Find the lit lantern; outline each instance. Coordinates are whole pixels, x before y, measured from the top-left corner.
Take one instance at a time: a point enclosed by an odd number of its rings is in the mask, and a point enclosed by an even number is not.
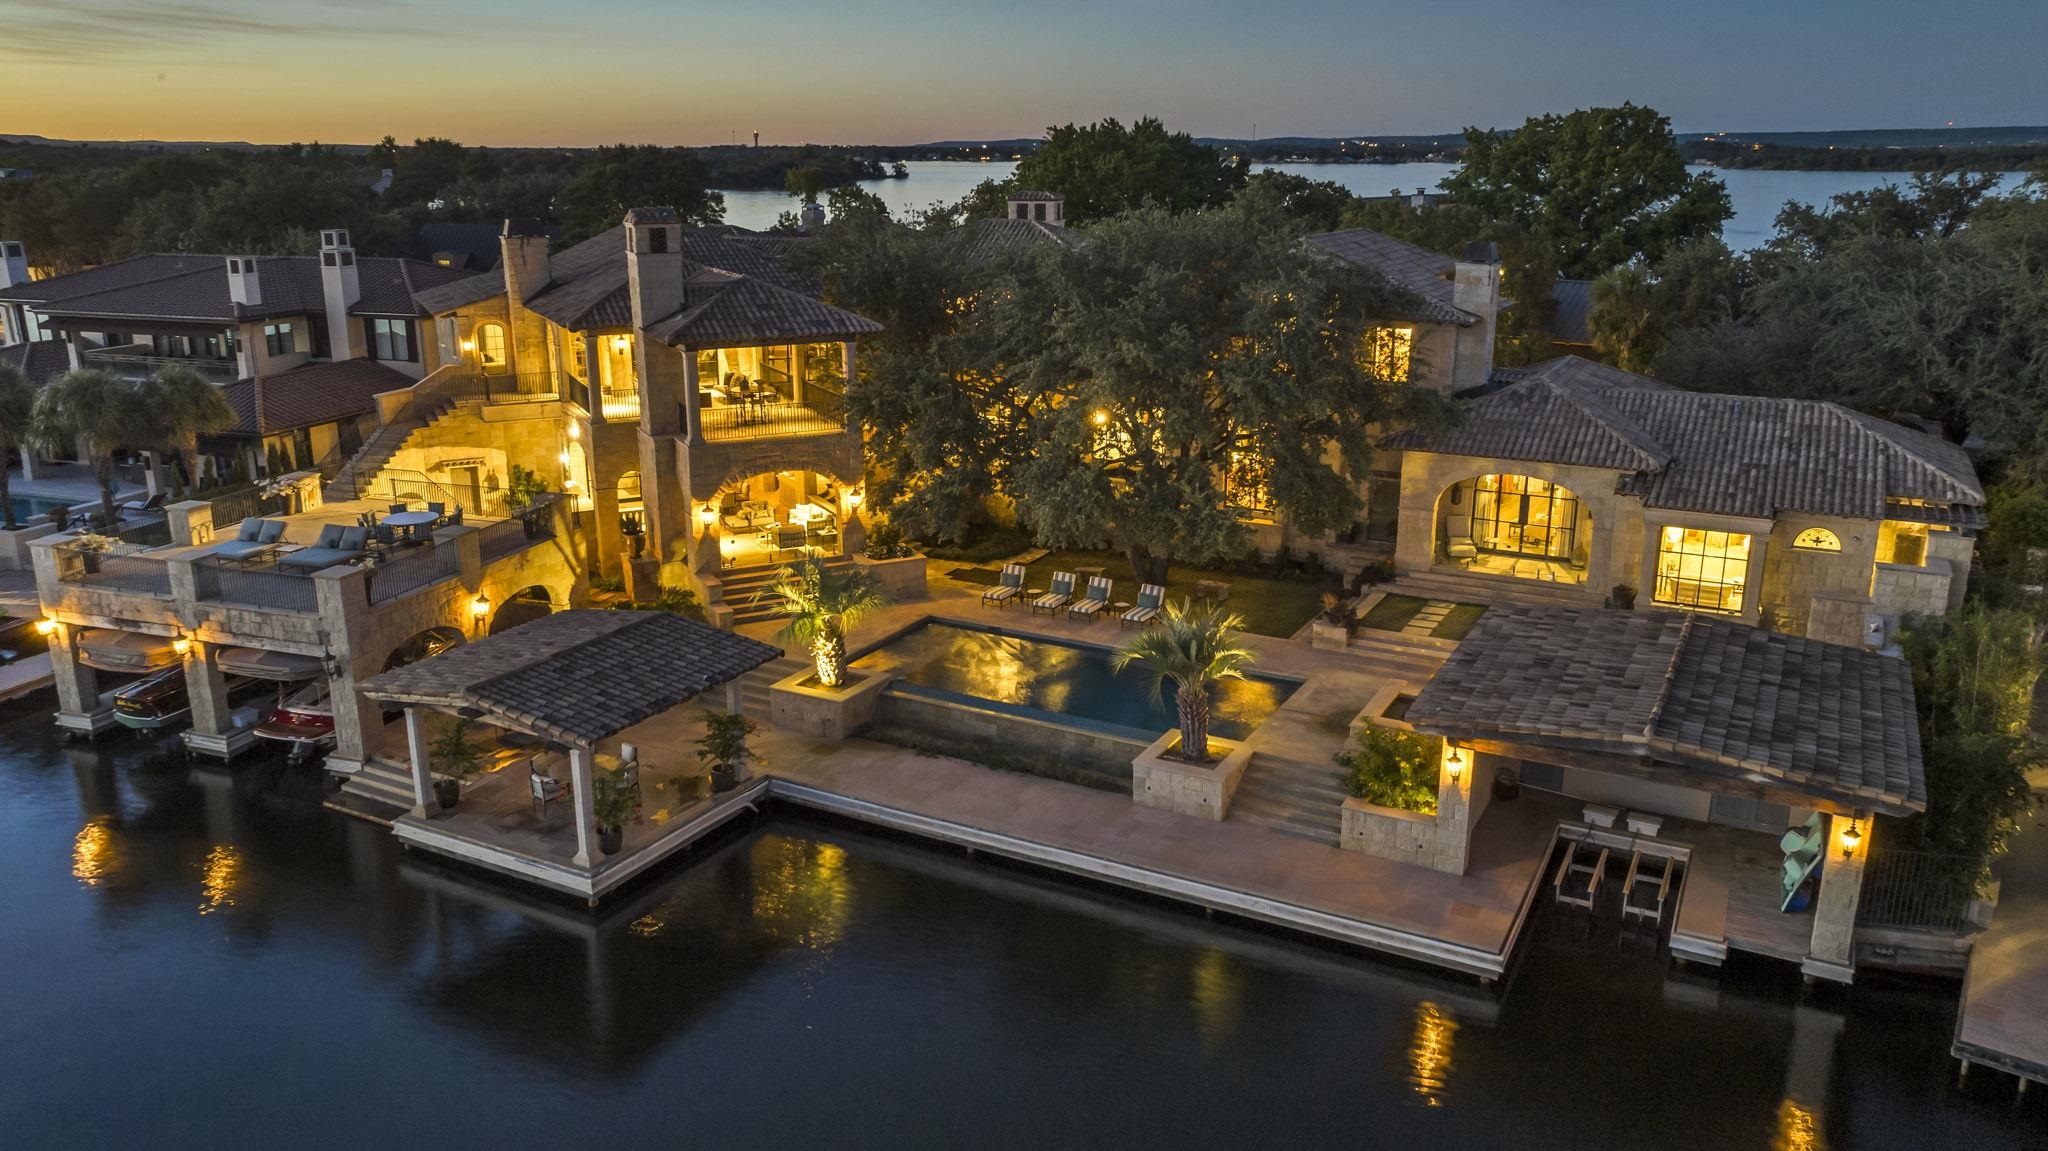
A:
[[[480,621],[489,614],[491,607],[491,602],[485,593],[479,592],[470,605],[471,614]]]
[[[701,524],[707,529],[711,528],[715,523],[717,516],[717,509],[712,503],[705,503],[699,509],[698,516]]]
[[[1462,774],[1464,763],[1461,750],[1453,743],[1449,749],[1449,753],[1446,763],[1447,772],[1450,780],[1454,785],[1458,783]]]
[[[35,624],[35,629],[39,635],[46,636],[53,634],[58,625],[57,621],[53,618],[46,616],[39,619]]]
[[[192,639],[187,635],[180,633],[173,638],[172,645],[175,653],[182,658],[189,655],[193,646]]]
[[[1862,838],[1858,820],[1852,817],[1850,825],[1841,833],[1842,855],[1844,860],[1851,858],[1859,846]]]
[[[1093,412],[1091,418],[1093,423],[1098,427],[1106,426],[1110,418],[1109,414],[1106,410],[1098,409]]]

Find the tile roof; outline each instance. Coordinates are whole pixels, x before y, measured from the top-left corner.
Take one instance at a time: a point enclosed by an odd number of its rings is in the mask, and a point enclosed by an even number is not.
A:
[[[8,364],[21,371],[32,387],[40,388],[70,369],[68,345],[59,339],[24,342],[0,347],[0,364]]]
[[[1063,201],[1065,197],[1060,193],[1038,190],[1016,190],[1007,193],[1005,197],[1007,201],[1038,202],[1050,202]]]
[[[1460,421],[1443,429],[1410,428],[1382,440],[1388,448],[1608,468],[1622,472],[1616,490],[1641,498],[1648,507],[1768,519],[1785,510],[1874,520],[1885,518],[1887,499],[1981,506],[1985,497],[1969,458],[1961,449],[1934,436],[1821,401],[1691,392],[1569,355],[1526,370],[1496,389],[1460,404]]]
[[[364,693],[376,699],[451,708],[470,707],[508,720],[518,727],[574,745],[588,746],[781,657],[780,648],[663,612],[573,610],[556,613],[372,678],[361,686]]]
[[[677,314],[647,326],[650,337],[672,346],[706,347],[743,346],[762,342],[813,339],[846,339],[882,331],[881,324],[808,296],[760,280],[714,269],[700,269],[686,280],[684,308]]]
[[[376,361],[359,358],[341,361],[310,363],[268,376],[223,385],[223,394],[238,414],[238,423],[229,432],[247,436],[268,435],[375,412],[377,394],[412,387],[414,378]]]
[[[431,263],[438,253],[457,253],[461,258],[458,268],[474,273],[497,269],[503,256],[500,240],[503,223],[455,222],[439,221],[422,224],[415,234],[409,252],[410,257]],[[562,230],[559,226],[550,225],[540,231],[552,241],[559,240]]]
[[[1455,259],[1368,229],[1351,229],[1307,236],[1307,243],[1344,261],[1379,272],[1390,283],[1420,297],[1413,314],[1405,317],[1416,321],[1467,326],[1478,322],[1481,318],[1453,303]]]
[[[950,231],[959,258],[972,263],[983,263],[1007,254],[1049,243],[1074,246],[1084,241],[1083,234],[1067,228],[1050,226],[1041,222],[1007,218],[978,218]]]
[[[1408,708],[1404,719],[1419,728],[1459,740],[1496,741],[1527,748],[1540,761],[1542,748],[1588,752],[1663,765],[1693,776],[1710,791],[1715,779],[1740,781],[1856,809],[1902,815],[1925,808],[1927,798],[1910,667],[1899,658],[1755,628],[1732,620],[1687,613],[1523,606],[1492,606]]]
[[[117,319],[221,323],[324,312],[325,303],[319,261],[314,257],[256,257],[262,302],[253,306],[231,301],[224,255],[160,254],[132,258],[86,271],[39,281],[0,293],[0,298],[31,301],[47,314]],[[351,311],[355,315],[426,315],[417,297],[430,288],[475,276],[471,273],[412,260],[366,256],[357,263],[361,297]]]

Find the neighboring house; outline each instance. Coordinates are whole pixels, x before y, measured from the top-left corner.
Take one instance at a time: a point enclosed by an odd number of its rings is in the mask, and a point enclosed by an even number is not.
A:
[[[346,361],[310,362],[270,375],[239,380],[221,389],[239,418],[232,429],[204,441],[201,448],[216,456],[241,454],[246,475],[313,469],[331,474],[356,453],[379,425],[377,395],[409,389],[415,381],[408,375],[379,362],[360,358]],[[50,346],[48,341],[30,347]]]
[[[446,268],[476,272],[497,270],[501,258],[500,237],[501,227],[499,223],[430,222],[420,226],[415,234],[408,255]],[[542,229],[551,244],[559,242],[562,230],[559,226],[547,225]]]
[[[1019,191],[1009,196],[1004,217],[969,220],[951,232],[960,258],[971,263],[985,263],[1016,252],[1047,243],[1074,245],[1083,241],[1083,236],[1066,228],[1064,217],[1064,197],[1055,193]]]
[[[140,255],[68,275],[0,287],[0,313],[9,339],[58,339],[69,345],[74,366],[102,367],[139,378],[170,362],[186,365],[221,383],[284,372],[307,362],[369,357],[415,379],[438,367],[433,348],[420,339],[420,322],[427,314],[415,298],[420,292],[472,274],[420,261],[357,257],[345,229],[324,230],[318,257],[227,256],[171,253]]]
[[[0,346],[0,364],[11,366],[23,373],[33,387],[40,388],[71,367],[69,356],[65,345],[55,340],[16,343]]]
[[[1464,403],[1461,420],[1443,430],[1408,429],[1383,441],[1403,458],[1396,567],[1404,573],[1457,573],[1480,599],[1490,578],[1501,589],[1526,580],[1592,603],[1620,585],[1634,590],[1636,605],[1716,613],[1836,643],[1876,642],[1903,613],[1948,611],[1962,600],[1986,497],[1964,451],[1936,437],[1825,402],[1688,392],[1581,358],[1564,357],[1515,374],[1504,386]]]

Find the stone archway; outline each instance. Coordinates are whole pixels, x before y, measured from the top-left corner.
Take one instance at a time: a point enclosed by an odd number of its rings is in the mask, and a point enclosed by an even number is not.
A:
[[[521,589],[510,596],[493,612],[488,625],[488,634],[494,635],[551,614],[557,610],[558,598],[544,585],[535,584]]]
[[[1479,573],[1572,584],[1584,583],[1594,543],[1594,525],[1590,510],[1577,492],[1547,476],[1525,472],[1490,472],[1466,477],[1443,488],[1436,499],[1431,522],[1433,563],[1454,564]]]

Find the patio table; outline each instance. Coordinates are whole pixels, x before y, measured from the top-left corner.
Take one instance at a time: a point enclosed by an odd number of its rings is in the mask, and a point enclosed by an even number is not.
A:
[[[440,514],[429,511],[408,511],[387,515],[382,522],[386,525],[404,530],[406,543],[418,543],[416,528],[438,523]]]

